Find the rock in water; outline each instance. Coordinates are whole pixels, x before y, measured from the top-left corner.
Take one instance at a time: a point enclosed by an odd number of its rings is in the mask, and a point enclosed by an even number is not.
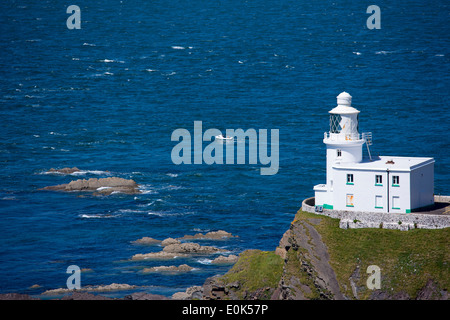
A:
[[[141,271],[144,273],[161,272],[175,273],[178,272],[188,272],[193,270],[195,268],[188,266],[190,265],[183,264],[179,266],[158,266],[149,268],[145,268]]]
[[[171,244],[164,247],[163,252],[170,253],[194,254],[209,254],[222,251],[224,251],[220,249],[215,247],[209,246],[200,246],[199,244],[195,243],[181,243],[177,244]]]
[[[51,169],[46,172],[48,173],[67,174],[72,174],[72,173],[80,171],[81,170],[76,167],[70,168],[68,167],[66,167],[61,169],[57,169],[51,168]]]
[[[140,193],[138,186],[134,180],[130,180],[116,177],[107,177],[109,178],[104,178],[96,179],[98,178],[83,179],[79,179],[71,182],[67,184],[63,184],[54,186],[45,187],[39,190],[67,191],[65,192],[76,191],[91,191],[97,194],[108,195],[114,192],[119,192],[129,194],[133,194]]]

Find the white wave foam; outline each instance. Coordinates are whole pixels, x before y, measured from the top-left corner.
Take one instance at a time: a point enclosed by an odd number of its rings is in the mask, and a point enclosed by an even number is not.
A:
[[[139,191],[140,189],[141,193],[142,194],[157,194],[158,192],[153,189],[151,185],[140,185]]]
[[[99,191],[113,188],[111,187],[100,187],[95,190]]]
[[[49,132],[50,135],[65,136],[66,136],[66,134],[62,134],[57,132]]]
[[[374,53],[376,54],[380,54],[385,55],[390,54],[395,52],[393,51],[387,51],[381,50],[383,51],[378,51]]]
[[[143,211],[134,209],[119,209],[118,212],[123,213],[144,213],[147,211]]]
[[[83,43],[83,46],[91,46],[95,47],[97,45],[88,43]]]
[[[353,52],[353,54],[357,55],[361,55],[361,53],[359,52]]]
[[[186,48],[182,46],[173,46],[170,48],[177,50],[183,50]]]
[[[120,63],[124,63],[124,61],[118,60],[102,59],[104,60],[100,60],[100,62],[109,63],[114,63],[112,62]]]
[[[152,215],[160,217],[170,217],[181,216],[192,213],[193,212],[187,212],[179,213],[181,212],[175,213],[161,212],[147,211],[148,216],[149,215]]]
[[[81,218],[90,219],[94,219],[111,218],[117,217],[119,215],[112,215],[92,214],[82,214],[78,216]]]
[[[212,261],[211,259],[204,258],[196,260],[198,263],[205,265],[209,265],[213,262]]]
[[[165,174],[170,177],[178,177],[178,174],[169,173]]]
[[[197,232],[208,232],[212,230],[208,229],[205,229],[196,228],[192,229],[192,231]]]
[[[148,203],[136,205],[139,207],[148,207],[152,205],[157,201],[155,200],[156,201],[152,201]],[[137,196],[136,198],[135,196],[135,200],[138,200]]]

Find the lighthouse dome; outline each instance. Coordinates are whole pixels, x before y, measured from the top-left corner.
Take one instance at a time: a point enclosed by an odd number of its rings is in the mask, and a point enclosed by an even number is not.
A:
[[[329,111],[329,113],[334,114],[356,114],[360,111],[356,109],[351,106],[352,98],[352,96],[348,93],[344,91],[337,96],[337,107]]]
[[[348,93],[344,91],[345,92],[340,93],[337,97],[337,103],[338,105],[342,105],[351,106],[352,96]]]

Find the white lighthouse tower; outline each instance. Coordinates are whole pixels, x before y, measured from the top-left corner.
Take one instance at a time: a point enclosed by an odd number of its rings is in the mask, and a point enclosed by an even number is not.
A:
[[[351,106],[352,96],[346,92],[343,92],[337,96],[337,107],[329,111],[330,115],[330,132],[325,132],[323,141],[326,145],[327,149],[326,155],[327,161],[327,184],[329,184],[332,191],[333,183],[333,177],[332,166],[338,163],[358,163],[362,161],[362,147],[365,141],[361,137],[358,131],[358,119],[359,111]]]
[[[372,159],[369,148],[369,158],[363,158],[363,147],[364,143],[371,145],[371,133],[359,134],[358,121],[359,111],[351,106],[352,98],[347,92],[343,92],[337,96],[337,106],[329,111],[330,117],[330,132],[325,132],[323,141],[326,146],[326,184],[319,184],[314,186],[316,211],[327,209],[353,211],[399,213],[409,213],[433,205],[434,201],[433,193],[434,185],[434,158],[417,157],[379,156]]]
[[[362,161],[362,147],[365,141],[360,137],[358,125],[358,116],[360,111],[351,106],[352,96],[346,92],[342,92],[337,97],[337,106],[329,111],[330,115],[330,128],[329,132],[325,132],[323,141],[326,145],[326,185],[319,185],[315,186],[316,194],[316,204],[328,206],[331,210],[332,206],[327,204],[333,204],[333,188],[334,190],[333,166],[342,163],[358,163]],[[348,181],[349,184],[354,181]]]

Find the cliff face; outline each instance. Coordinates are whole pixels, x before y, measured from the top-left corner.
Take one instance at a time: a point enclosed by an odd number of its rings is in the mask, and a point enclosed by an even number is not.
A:
[[[320,235],[314,227],[315,224],[319,223],[320,219],[310,218],[312,219],[297,221],[293,223],[288,231],[284,235],[276,251],[285,261],[283,272],[277,289],[272,298],[285,300],[324,299],[344,299],[343,295],[340,291],[338,282],[334,271],[329,263],[329,257],[327,249]]]
[[[448,290],[450,275],[450,248],[449,244],[450,228],[438,230],[413,230],[407,231],[376,229],[339,229],[339,220],[299,211],[274,252],[248,251],[244,252],[236,265],[226,275],[209,278],[205,284],[203,294],[205,299],[265,299],[288,300],[323,299],[448,299]],[[372,264],[380,268],[380,289],[368,288],[367,282],[370,276],[366,271]],[[264,257],[270,257],[273,268],[267,268]],[[273,280],[265,282],[270,274]],[[253,285],[248,287],[249,277]]]

